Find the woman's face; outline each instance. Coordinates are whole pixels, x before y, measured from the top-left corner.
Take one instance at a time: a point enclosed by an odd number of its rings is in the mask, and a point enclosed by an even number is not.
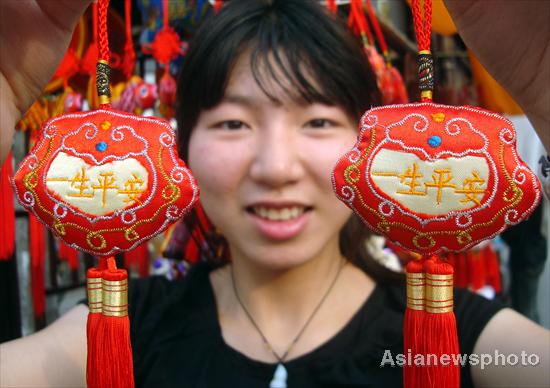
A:
[[[350,216],[350,210],[338,200],[333,193],[330,174],[339,157],[352,147],[356,139],[356,125],[343,109],[318,103],[295,103],[272,81],[270,90],[281,102],[274,102],[257,86],[250,69],[248,56],[242,56],[231,74],[224,98],[218,106],[202,112],[191,135],[189,147],[189,164],[201,188],[201,202],[209,218],[228,240],[233,260],[248,260],[270,269],[285,269],[302,264],[317,257],[338,254],[339,232]]]

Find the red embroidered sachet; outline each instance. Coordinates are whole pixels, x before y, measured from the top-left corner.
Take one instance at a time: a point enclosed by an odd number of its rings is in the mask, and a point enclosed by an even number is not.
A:
[[[336,195],[358,214],[370,228],[406,248],[425,255],[448,250],[459,251],[473,246],[485,239],[492,237],[529,216],[540,200],[539,181],[517,154],[515,147],[516,137],[512,123],[502,116],[479,108],[447,106],[431,103],[419,103],[373,108],[365,113],[360,124],[360,133],[355,147],[340,159],[332,176]]]
[[[111,255],[134,248],[155,235],[188,212],[198,199],[198,187],[190,172],[177,154],[174,131],[166,121],[156,118],[142,117],[118,111],[102,109],[95,111],[61,115],[46,122],[42,130],[42,136],[20,165],[14,179],[17,197],[22,205],[32,212],[60,238],[69,245],[95,255]]]

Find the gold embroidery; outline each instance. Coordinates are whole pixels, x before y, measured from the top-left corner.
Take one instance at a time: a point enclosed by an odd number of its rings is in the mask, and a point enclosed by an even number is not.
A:
[[[360,172],[359,168],[355,165],[350,165],[345,169],[344,176],[345,180],[349,183],[353,184],[359,181],[360,177]]]
[[[422,183],[418,182],[417,178],[421,178],[425,175],[419,173],[417,164],[413,163],[412,170],[409,166],[404,173],[400,174],[396,172],[372,172],[372,176],[379,176],[396,177],[400,179],[400,183],[410,188],[406,191],[402,190],[397,190],[397,193],[401,194],[412,195],[416,195],[425,196],[427,192],[423,191],[418,191],[415,189],[419,186],[422,186]]]
[[[142,193],[143,190],[140,190],[140,187],[143,185],[144,181],[138,177],[135,173],[132,173],[133,179],[128,179],[124,184],[124,190],[119,190],[118,193],[119,194],[127,195],[128,196],[124,201],[125,203],[129,203],[138,202],[139,204],[143,203],[139,200],[138,195]]]
[[[98,184],[91,187],[94,189],[94,195],[96,189],[101,190],[102,192],[102,207],[105,207],[106,203],[106,196],[107,190],[114,190],[114,189],[118,190],[119,186],[113,184],[116,182],[116,178],[113,172],[101,172],[98,180]]]
[[[441,205],[441,198],[442,190],[446,187],[451,187],[455,189],[456,185],[449,183],[453,177],[452,173],[450,169],[434,169],[434,173],[438,175],[432,175],[433,182],[425,182],[426,190],[430,187],[437,188],[437,205]]]
[[[465,195],[465,198],[461,199],[460,202],[463,203],[473,202],[478,205],[481,205],[480,201],[477,196],[485,194],[486,190],[480,187],[485,184],[485,180],[481,178],[476,170],[473,170],[471,174],[472,174],[473,178],[468,177],[463,181],[462,185],[462,189],[456,189],[454,193],[461,193]]]

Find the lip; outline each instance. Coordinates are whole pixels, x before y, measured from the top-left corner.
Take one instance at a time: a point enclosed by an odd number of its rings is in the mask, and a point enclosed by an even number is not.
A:
[[[247,209],[255,207],[261,207],[277,209],[278,210],[283,208],[298,207],[302,207],[307,209],[311,207],[303,203],[296,201],[259,201],[250,204],[246,206]]]
[[[273,241],[282,241],[291,239],[297,236],[307,227],[311,214],[311,207],[305,206],[296,202],[283,202],[271,203],[265,202],[259,203],[259,202],[246,208],[249,208],[255,206],[261,206],[275,209],[279,209],[287,207],[300,206],[307,209],[298,217],[293,219],[282,221],[275,221],[262,218],[250,211],[245,211],[252,223],[261,235]]]

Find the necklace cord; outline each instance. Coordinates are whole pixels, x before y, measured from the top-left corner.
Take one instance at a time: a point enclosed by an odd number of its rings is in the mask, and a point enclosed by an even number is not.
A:
[[[330,293],[336,283],[342,270],[347,262],[345,259],[341,265],[340,265],[336,274],[330,285],[301,329],[290,344],[285,352],[282,356],[279,356],[273,348],[263,333],[242,301],[238,293],[235,280],[233,265],[231,265],[231,277],[234,294],[239,304],[256,330],[260,335],[263,341],[268,347],[279,363],[283,363],[286,358],[293,347],[298,341]]]

